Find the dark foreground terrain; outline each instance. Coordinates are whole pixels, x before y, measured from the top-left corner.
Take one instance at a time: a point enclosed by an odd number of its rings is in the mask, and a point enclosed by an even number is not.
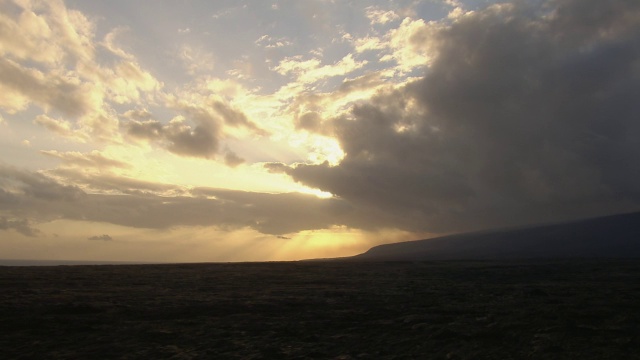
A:
[[[220,264],[23,267],[0,267],[0,357],[7,359],[103,358],[108,359],[284,359],[289,358],[332,359],[640,359],[640,260],[572,260],[567,261],[511,262],[401,262],[394,263],[318,262]]]

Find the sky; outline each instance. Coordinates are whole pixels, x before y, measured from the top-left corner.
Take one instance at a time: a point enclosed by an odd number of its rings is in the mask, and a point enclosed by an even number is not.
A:
[[[291,260],[355,255],[375,245],[456,233],[561,221],[640,210],[640,3],[636,0],[539,0],[504,2],[473,0],[309,1],[170,1],[0,0],[0,259],[181,262]]]

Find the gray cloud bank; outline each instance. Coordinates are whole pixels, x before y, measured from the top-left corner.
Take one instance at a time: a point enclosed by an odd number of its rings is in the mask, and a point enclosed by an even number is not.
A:
[[[177,186],[150,183],[109,175],[90,175],[68,169],[51,172],[55,177],[76,185],[64,185],[53,177],[39,173],[0,165],[0,214],[7,214],[40,221],[48,221],[59,219],[102,222],[139,228],[162,229],[184,226],[213,226],[227,230],[251,228],[265,234],[280,235],[306,230],[327,228],[333,225],[345,225],[365,229],[384,224],[391,226],[392,222],[381,214],[364,212],[340,199],[321,199],[314,196],[296,193],[272,194],[210,188],[181,188]],[[14,228],[26,235],[28,223],[7,221],[0,217],[0,229]],[[104,189],[110,189],[109,194],[99,193]]]
[[[0,217],[0,230],[14,230],[26,236],[33,237],[37,236],[40,232],[39,230],[32,227],[27,219],[8,219],[4,217]]]
[[[333,119],[331,131],[347,155],[337,167],[327,164],[284,167],[280,164],[270,164],[270,170],[286,172],[298,182],[330,192],[353,205],[394,216],[396,225],[403,229],[447,232],[559,220],[639,209],[640,196],[640,16],[640,2],[633,0],[555,0],[495,5],[460,18],[431,38],[437,52],[424,77],[399,90],[377,96],[367,103],[355,106],[350,115]],[[414,36],[413,42],[426,41],[420,36]]]

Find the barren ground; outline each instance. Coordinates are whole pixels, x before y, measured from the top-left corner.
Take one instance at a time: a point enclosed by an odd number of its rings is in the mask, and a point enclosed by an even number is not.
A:
[[[122,359],[305,359],[640,359],[640,261],[584,260],[534,262],[458,262],[388,263],[308,262],[216,264],[64,266],[48,267],[0,267],[0,351],[4,359],[62,359],[85,358]]]

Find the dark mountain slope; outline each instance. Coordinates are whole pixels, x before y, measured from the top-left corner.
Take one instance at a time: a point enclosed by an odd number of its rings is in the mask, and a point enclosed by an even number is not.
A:
[[[629,257],[640,257],[640,212],[582,220],[574,222],[515,229],[453,235],[430,239],[376,246],[364,253],[350,258],[356,260],[392,261],[399,260],[442,260],[465,259],[498,259],[608,257],[612,258]]]

